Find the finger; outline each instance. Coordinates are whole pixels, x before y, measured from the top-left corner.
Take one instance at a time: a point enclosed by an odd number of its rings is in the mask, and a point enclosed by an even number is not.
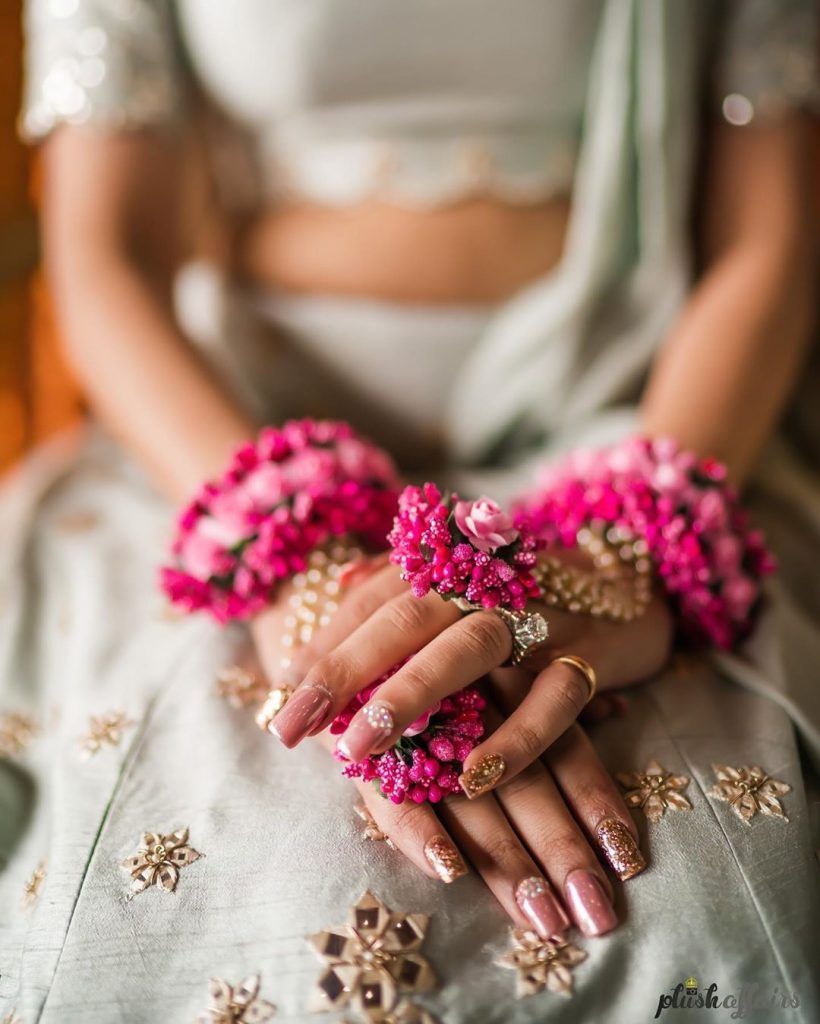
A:
[[[458,611],[433,592],[420,600],[405,588],[403,593],[389,601],[360,626],[335,649],[315,663],[272,724],[272,729],[287,747],[293,747],[306,736],[320,730],[337,714],[342,711],[355,694],[378,679],[397,664],[420,649],[458,617]],[[374,735],[384,738],[394,730],[386,727],[378,702],[371,701],[362,717]],[[344,755],[355,761],[363,760],[367,752],[355,756],[342,745]]]
[[[384,606],[389,600],[407,589],[396,568],[386,564],[386,555],[351,563],[349,571],[341,573],[338,582],[342,596],[339,602],[339,606],[326,625],[314,632],[311,640],[293,649],[290,654],[290,664],[285,673],[278,673],[277,683],[295,687],[304,679],[310,669],[320,658],[339,645],[376,611]]]
[[[467,796],[472,798],[493,788],[503,780],[509,781],[535,761],[578,717],[590,697],[590,688],[586,676],[575,667],[562,662],[555,662],[539,673],[521,702],[486,740],[473,749],[464,764],[464,770],[459,780]]]
[[[509,656],[512,644],[509,629],[499,617],[489,612],[478,612],[461,618],[433,638],[379,688],[377,693],[357,712],[337,746],[340,752],[355,763],[391,745],[413,723],[445,697],[479,679]],[[450,605],[437,599],[451,614],[459,614]],[[366,625],[359,634],[364,640]],[[378,642],[374,633],[372,643]],[[378,616],[370,621],[376,624]]]
[[[618,919],[613,904],[611,886],[602,869],[595,852],[552,779],[541,763],[537,762],[510,782],[499,788],[494,794],[518,835],[522,838],[554,887],[563,897],[564,904],[575,923],[588,936],[601,936],[617,927]]]
[[[623,882],[645,870],[647,864],[638,844],[638,832],[625,803],[614,782],[601,763],[591,742],[580,727],[575,725],[546,752],[545,760],[568,804],[588,835],[596,842],[612,868]]]
[[[365,806],[380,830],[392,844],[427,875],[449,884],[468,873],[468,868],[452,839],[432,808],[407,801],[397,805],[378,795],[370,784],[356,782]]]
[[[450,832],[503,908],[516,925],[533,929],[543,938],[561,934],[569,927],[570,921],[559,899],[515,833],[494,797],[488,796],[470,803],[458,797],[448,799],[438,805],[438,812],[447,825]]]

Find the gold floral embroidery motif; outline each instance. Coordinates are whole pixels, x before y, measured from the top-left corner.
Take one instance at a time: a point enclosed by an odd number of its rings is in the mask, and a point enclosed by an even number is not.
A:
[[[89,759],[98,753],[106,746],[114,748],[119,745],[126,729],[136,724],[127,718],[126,714],[121,711],[112,711],[99,716],[90,716],[88,733],[80,740],[80,752],[85,759]]]
[[[0,757],[10,758],[23,752],[28,746],[38,730],[33,718],[26,714],[13,712],[0,715]]]
[[[365,826],[361,833],[362,838],[366,840],[378,842],[383,841],[390,849],[395,849],[395,845],[387,834],[380,829],[373,816],[365,804],[362,803],[357,805],[354,809],[356,813],[365,824]]]
[[[513,929],[511,933],[513,948],[501,958],[498,965],[515,970],[517,974],[517,997],[521,998],[547,990],[567,996],[573,995],[572,969],[587,958],[587,953],[570,943],[557,937],[542,940],[535,932]]]
[[[209,1006],[207,1011],[198,1018],[197,1024],[261,1024],[273,1017],[277,1008],[271,1003],[258,998],[261,976],[257,973],[246,978],[236,987],[218,978],[212,978],[209,983]]]
[[[423,944],[429,917],[423,914],[393,912],[371,893],[366,892],[351,909],[348,924],[320,932],[307,940],[327,966],[318,981],[312,1000],[312,1009],[320,1011],[351,1006],[359,1012],[363,1021],[384,1021],[390,1013],[398,1013],[400,994],[425,992],[436,986],[435,976],[427,960],[418,951]],[[405,1005],[400,1012],[410,1013]]]
[[[787,822],[788,818],[784,812],[778,798],[789,792],[792,787],[788,784],[772,778],[759,766],[744,766],[737,768],[731,766],[714,764],[712,768],[718,780],[707,793],[716,799],[727,802],[742,821],[748,825],[751,819],[759,812]]]
[[[690,802],[682,793],[689,786],[690,777],[668,773],[657,761],[651,760],[643,773],[619,772],[616,777],[621,786],[627,791],[624,798],[627,805],[641,809],[649,821],[658,822],[663,816],[667,808],[685,811],[693,809]]]
[[[216,692],[218,696],[224,699],[234,708],[242,709],[266,698],[268,688],[267,684],[256,675],[238,665],[231,665],[220,670],[217,675],[216,684]]]
[[[189,830],[185,828],[166,835],[148,832],[144,833],[137,853],[121,862],[121,867],[132,875],[131,891],[132,897],[153,885],[172,893],[178,881],[180,869],[191,864],[201,856],[197,851],[187,845]]]
[[[27,908],[33,905],[39,896],[41,888],[46,876],[46,868],[44,862],[40,862],[31,875],[25,882],[23,888],[23,906]]]

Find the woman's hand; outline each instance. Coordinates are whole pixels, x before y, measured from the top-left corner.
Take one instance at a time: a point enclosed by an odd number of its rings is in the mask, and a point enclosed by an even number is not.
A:
[[[406,659],[411,659],[380,687],[374,698],[358,712],[337,744],[342,753],[354,762],[389,748],[412,722],[449,694],[486,676],[507,660],[513,647],[510,632],[500,617],[488,610],[465,615],[433,592],[418,600],[401,580],[397,568],[369,561],[360,583],[350,587],[330,624],[317,633],[313,641],[296,653],[288,682],[299,684],[271,727],[288,748],[325,728],[357,692]],[[617,623],[540,607],[550,626],[550,639],[527,658],[526,668],[536,675],[503,725],[471,753],[464,767],[472,771],[489,755],[496,772],[479,772],[485,783],[467,794],[473,796],[523,771],[574,723],[589,698],[589,686],[581,671],[553,660],[563,653],[582,657],[595,668],[601,690],[636,682],[658,671],[667,659],[671,637],[671,620],[664,600],[655,598],[643,616],[630,623]],[[265,637],[272,631],[262,616],[254,630],[267,668]]]
[[[564,933],[573,922],[587,936],[601,936],[617,926],[612,887],[594,851],[598,846],[622,880],[632,877],[646,866],[637,844],[637,832],[623,801],[582,729],[574,724],[550,749],[548,767],[538,761],[496,790],[471,801],[453,796],[438,804],[392,803],[377,793],[372,785],[353,779],[369,812],[382,833],[425,874],[451,884],[468,871],[462,851],[517,927],[534,929],[543,938]],[[493,729],[502,723],[498,712],[488,708],[488,725]],[[332,738],[325,732],[318,739],[330,750]]]

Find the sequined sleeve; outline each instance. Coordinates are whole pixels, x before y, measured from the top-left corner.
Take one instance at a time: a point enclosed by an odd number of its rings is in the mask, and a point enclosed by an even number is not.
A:
[[[726,120],[734,124],[747,124],[754,120],[771,119],[799,107],[820,109],[820,74],[818,67],[820,12],[816,0],[724,0],[722,22],[716,57],[714,81],[716,103]]]
[[[26,41],[26,72],[25,95],[20,121],[22,135],[32,141],[41,139],[60,123],[92,123],[118,129],[173,125],[178,119],[184,102],[183,69],[179,55],[171,0],[27,0],[25,17]]]

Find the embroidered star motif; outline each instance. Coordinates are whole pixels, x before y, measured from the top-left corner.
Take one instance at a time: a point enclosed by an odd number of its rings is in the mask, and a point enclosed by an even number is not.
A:
[[[23,888],[23,906],[27,908],[33,905],[36,901],[40,893],[41,888],[46,876],[46,868],[44,862],[40,862],[31,875],[25,882]]]
[[[354,808],[355,812],[362,820],[365,824],[365,828],[362,831],[361,835],[363,839],[377,842],[383,841],[390,849],[395,849],[395,845],[386,833],[380,829],[373,816],[365,804],[361,803]]]
[[[348,924],[326,930],[307,939],[326,965],[312,997],[312,1009],[320,1011],[351,1006],[359,1012],[363,1021],[384,1021],[389,1014],[399,1012],[401,993],[429,991],[436,984],[435,976],[427,960],[418,951],[423,943],[429,919],[428,915],[393,912],[371,893],[366,892],[351,909]],[[405,1004],[400,1012],[411,1012]]]
[[[708,791],[708,795],[722,801],[728,802],[740,819],[748,825],[750,821],[758,812],[787,821],[787,817],[783,810],[778,798],[789,792],[792,787],[788,784],[772,778],[759,766],[745,766],[737,768],[731,766],[714,764],[712,768],[718,780]]]
[[[253,673],[246,670],[238,665],[231,665],[220,670],[217,675],[216,686],[217,695],[224,699],[234,708],[241,709],[265,699],[268,693],[268,687],[266,683]]]
[[[628,806],[640,808],[649,821],[656,822],[662,818],[667,808],[685,811],[693,809],[690,801],[681,794],[688,787],[690,780],[688,776],[670,774],[657,761],[651,760],[643,773],[617,773],[616,777],[621,786],[627,791],[624,798]]]
[[[547,990],[567,996],[573,995],[572,969],[587,958],[587,953],[567,941],[554,937],[543,940],[533,931],[513,929],[511,933],[513,948],[498,961],[499,965],[517,971],[517,997],[521,998]]]
[[[201,854],[188,845],[188,829],[184,828],[166,835],[148,832],[144,833],[137,853],[121,862],[121,867],[132,875],[131,893],[132,897],[153,885],[172,893],[178,881],[180,869],[191,864],[199,858]]]
[[[23,752],[37,733],[38,729],[32,717],[23,713],[11,712],[0,715],[0,757],[10,758]]]
[[[125,729],[132,727],[135,723],[128,719],[125,713],[121,711],[113,711],[100,716],[90,716],[88,733],[81,739],[79,746],[82,756],[88,759],[97,754],[104,746],[115,747],[121,742]]]
[[[212,978],[209,983],[209,1006],[207,1011],[198,1018],[197,1024],[261,1024],[274,1016],[276,1008],[272,1003],[259,999],[260,975],[257,973],[246,978],[235,987],[219,978]]]

